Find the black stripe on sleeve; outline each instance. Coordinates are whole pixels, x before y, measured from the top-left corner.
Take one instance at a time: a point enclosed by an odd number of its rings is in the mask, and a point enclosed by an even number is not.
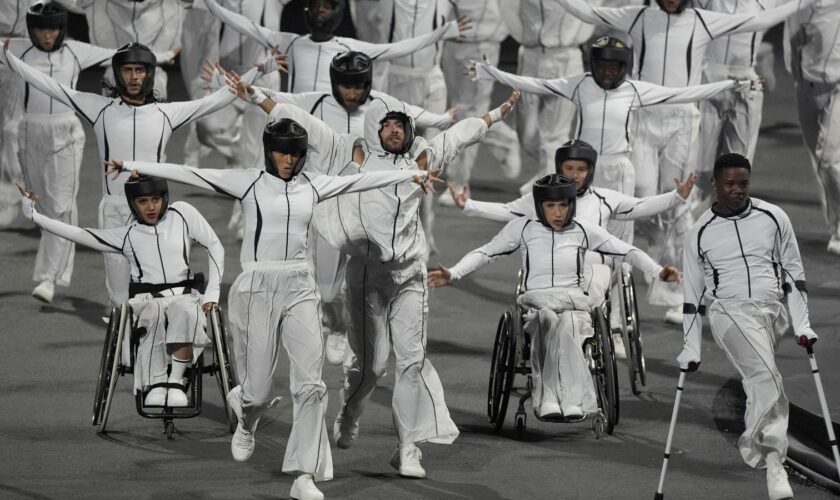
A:
[[[90,235],[101,244],[113,249],[117,252],[121,252],[122,250],[121,248],[111,244],[107,242],[101,238],[91,231],[85,228],[82,228]]]

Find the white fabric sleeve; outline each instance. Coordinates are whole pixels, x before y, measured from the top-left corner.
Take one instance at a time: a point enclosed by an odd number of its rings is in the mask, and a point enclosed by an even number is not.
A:
[[[699,101],[713,96],[724,90],[737,86],[739,84],[734,80],[724,80],[717,82],[693,86],[673,88],[660,86],[652,83],[634,80],[630,83],[635,89],[637,93],[639,101],[639,106],[643,107],[666,103],[670,104],[675,103],[689,103]]]
[[[521,247],[521,235],[528,220],[524,218],[519,218],[510,222],[487,244],[468,253],[455,265],[449,269],[451,276],[449,281],[456,281],[505,255],[509,255]]]
[[[290,104],[307,111],[311,108],[317,98],[325,93],[321,92],[316,92],[294,93],[283,92],[264,87],[255,86],[254,88],[261,90],[267,97],[276,103],[281,104]]]
[[[432,149],[432,157],[427,168],[444,168],[468,147],[483,140],[486,135],[488,127],[485,121],[481,118],[471,117],[460,121],[448,129],[439,133],[428,142],[428,149]]]
[[[476,80],[493,80],[510,87],[514,88],[518,88],[523,92],[545,95],[558,96],[562,97],[570,100],[574,90],[585,75],[576,75],[568,78],[544,79],[518,75],[503,71],[492,65],[482,62],[475,62]]]
[[[223,245],[210,225],[194,206],[184,202],[177,202],[172,205],[185,217],[190,238],[195,242],[205,248],[208,254],[208,279],[206,289],[203,295],[203,303],[212,302],[218,303],[220,298],[220,291],[221,279],[224,273],[224,261],[225,253]]]
[[[190,101],[162,103],[158,105],[161,110],[168,118],[173,131],[184,125],[208,115],[234,102],[238,98],[225,86],[202,98]],[[242,76],[242,80],[251,84],[261,72],[257,68],[253,68]]]
[[[116,52],[116,49],[110,49],[72,40],[64,41],[66,47],[75,55],[81,69],[86,69],[110,61],[113,56]]]
[[[342,38],[342,42],[346,43],[351,50],[366,53],[373,61],[386,61],[410,55],[428,46],[441,41],[457,38],[459,34],[458,22],[454,20],[446,23],[429,33],[419,36],[391,43],[376,44],[349,38]]]
[[[330,153],[335,152],[339,149],[341,141],[341,136],[330,128],[325,122],[311,115],[307,112],[291,104],[276,104],[269,114],[269,122],[272,123],[281,118],[289,118],[297,122],[307,131],[308,139],[308,148],[319,154],[324,158],[334,156]],[[324,171],[329,170],[324,167]]]
[[[618,220],[633,220],[653,216],[671,209],[681,204],[687,201],[679,195],[676,190],[658,195],[640,198],[629,196],[625,194],[610,190],[604,189],[598,189],[604,195],[613,210],[612,218]]]
[[[658,280],[658,274],[662,270],[662,266],[658,264],[649,256],[643,251],[634,246],[627,243],[609,233],[604,229],[596,225],[584,223],[576,220],[575,222],[581,226],[586,235],[585,245],[588,250],[609,256],[616,257],[625,262],[640,270],[646,275]]]
[[[4,48],[0,53],[0,62],[6,64],[10,70],[16,73],[26,82],[52,98],[72,108],[91,124],[96,120],[101,110],[111,102],[110,98],[91,93],[80,92],[68,86],[62,85],[46,74],[30,66],[11,54]]]
[[[503,222],[507,222],[523,216],[530,215],[533,211],[533,194],[527,194],[515,200],[507,203],[484,202],[471,199],[468,199],[462,212],[466,216],[474,217]]]
[[[441,113],[434,113],[423,108],[406,103],[406,109],[407,113],[414,118],[415,124],[418,128],[434,128],[442,130],[448,129],[453,124],[454,120],[452,116],[447,112]]]
[[[791,287],[787,296],[793,330],[796,335],[802,335],[812,331],[809,318],[808,300],[804,269],[796,237],[788,216],[781,210],[773,210],[780,228],[780,258],[786,284]]]
[[[617,30],[625,33],[629,31],[642,10],[647,7],[640,5],[614,8],[608,7],[595,7],[585,0],[553,0],[574,16],[583,21],[604,28]]]
[[[32,46],[32,42],[27,38],[9,38],[9,45],[7,50],[16,57],[20,58],[23,52],[27,49]],[[5,66],[5,61],[1,61]]]
[[[255,169],[201,169],[180,164],[125,161],[123,168],[129,171],[136,169],[139,173],[162,178],[186,184],[210,191],[213,191],[239,199],[243,198],[250,188],[258,178],[262,171]]]
[[[200,8],[202,1],[208,10],[217,18],[227,26],[255,41],[267,49],[275,48],[281,52],[285,52],[288,44],[299,35],[275,31],[262,26],[242,15],[233,12],[221,6],[214,0],[200,0],[195,3]]]
[[[371,190],[389,186],[410,180],[416,176],[424,177],[426,173],[416,170],[383,170],[343,176],[336,176],[317,174],[301,174],[307,176],[316,192],[319,202],[338,195]]]
[[[126,231],[128,226],[111,229],[103,229],[83,228],[61,222],[42,215],[33,209],[31,220],[42,229],[62,238],[104,253],[122,253],[122,247]]]
[[[702,319],[700,313],[703,303],[703,298],[705,291],[705,284],[703,264],[698,254],[697,237],[697,231],[691,231],[686,237],[683,254],[682,270],[683,274],[682,278],[684,295],[683,318],[684,344],[682,353],[677,358],[681,368],[686,369],[690,361],[699,363],[701,359],[701,345]]]
[[[791,0],[783,5],[762,11],[741,14],[737,13],[731,14],[697,9],[697,13],[711,38],[715,38],[738,33],[764,31],[794,15],[801,8],[806,8],[813,4],[814,0]]]

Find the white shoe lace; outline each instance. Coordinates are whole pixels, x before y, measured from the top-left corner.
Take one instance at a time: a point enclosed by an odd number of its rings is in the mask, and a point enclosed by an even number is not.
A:
[[[413,464],[419,465],[422,458],[422,453],[420,449],[416,447],[412,447],[406,451],[406,461],[411,462],[412,466]]]
[[[242,448],[246,448],[250,447],[252,434],[251,432],[241,427],[240,427],[235,434],[235,438],[237,439],[237,446]]]

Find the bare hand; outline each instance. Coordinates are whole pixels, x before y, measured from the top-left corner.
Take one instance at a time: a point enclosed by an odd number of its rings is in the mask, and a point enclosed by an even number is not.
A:
[[[451,122],[454,123],[458,114],[460,110],[461,109],[457,106],[453,106],[446,111],[446,113],[450,115],[451,118]]]
[[[428,273],[427,284],[435,288],[439,288],[445,286],[449,284],[451,279],[451,274],[449,270],[445,267],[439,264],[436,270]]]
[[[507,118],[510,114],[521,95],[519,88],[515,88],[506,102],[502,104],[501,109],[502,114],[502,118]]]
[[[22,196],[23,197],[31,199],[33,201],[37,201],[41,198],[37,194],[31,191],[27,191],[24,186],[20,182],[15,182],[16,186]]]
[[[455,190],[453,185],[450,184],[448,188],[450,194],[454,202],[457,207],[463,209],[466,203],[470,198],[469,191],[469,187],[465,185],[462,191],[459,193]]]
[[[677,192],[683,199],[687,199],[691,192],[696,182],[697,177],[692,171],[688,176],[685,181],[681,182],[676,177],[674,180],[676,187]]]
[[[463,16],[458,19],[458,24],[459,32],[462,33],[472,28],[472,23],[470,18],[466,16]]]
[[[166,63],[170,64],[174,64],[174,60],[177,56],[182,50],[182,45],[179,45],[171,49],[172,55],[173,54],[171,59]]]
[[[281,53],[274,48],[272,48],[271,53],[274,59],[278,71],[282,73],[288,73],[288,57],[286,53]]]
[[[202,305],[202,310],[205,314],[206,313],[210,312],[217,304],[216,302],[207,302]]]
[[[10,40],[11,39],[8,38],[4,39],[3,44],[4,49],[8,49],[10,44]]]
[[[111,179],[116,179],[125,169],[124,162],[120,160],[108,160],[103,163],[110,168],[106,171],[105,176],[109,176],[110,174]],[[131,169],[131,177],[139,177],[139,172],[135,169]]]
[[[444,184],[444,181],[437,176],[442,172],[443,169],[437,168],[430,170],[424,180],[424,178],[418,175],[413,177],[412,181],[418,184],[425,193],[431,192],[436,193],[434,186],[434,184]]]
[[[228,86],[230,91],[241,99],[246,101],[250,101],[250,96],[254,91],[251,85],[241,79],[241,77],[236,72],[230,71],[225,74],[225,81]]]
[[[672,266],[664,266],[662,270],[660,271],[659,276],[662,281],[669,282],[680,283],[680,273],[678,269]]]

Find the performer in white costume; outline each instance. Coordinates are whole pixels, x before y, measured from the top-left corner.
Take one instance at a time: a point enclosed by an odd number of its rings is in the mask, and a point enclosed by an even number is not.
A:
[[[437,270],[429,273],[429,283],[437,288],[456,281],[505,255],[520,250],[524,275],[523,292],[516,300],[527,309],[525,329],[532,335],[531,351],[533,386],[533,408],[539,418],[578,418],[598,410],[593,380],[581,348],[582,341],[593,335],[590,311],[601,304],[604,290],[596,291],[585,282],[583,271],[588,262],[587,250],[623,260],[642,270],[645,274],[671,281],[679,281],[679,272],[673,267],[662,267],[640,250],[611,235],[601,227],[574,218],[578,188],[574,180],[553,173],[537,181],[533,189],[534,216],[521,216],[510,222],[487,244],[469,253],[449,270],[440,264]]]
[[[782,303],[786,300],[792,321],[793,331],[799,344],[808,345],[816,341],[817,336],[810,326],[805,278],[797,241],[789,218],[779,207],[749,196],[751,165],[743,155],[729,154],[720,157],[714,164],[713,178],[716,201],[698,220],[687,235],[683,260],[685,304],[684,319],[685,345],[677,359],[682,369],[697,370],[701,360],[701,314],[707,313],[713,337],[740,375],[747,398],[744,431],[737,442],[743,461],[753,468],[765,468],[770,500],[793,498],[783,465],[787,451],[788,400],[784,392],[782,378],[774,360],[774,344],[788,330],[788,315]]]
[[[418,172],[394,171],[340,177],[301,172],[307,160],[308,133],[297,122],[286,119],[272,120],[263,135],[265,170],[258,168],[221,170],[196,168],[180,165],[137,162],[111,162],[117,169],[134,169],[141,173],[161,176],[242,200],[245,220],[245,234],[240,255],[243,271],[231,287],[228,303],[239,384],[227,396],[240,420],[231,443],[232,458],[240,462],[248,461],[255,447],[255,434],[260,418],[272,404],[272,379],[282,341],[290,360],[290,389],[294,406],[292,429],[284,458],[283,472],[299,474],[290,491],[293,498],[324,498],[312,482],[332,479],[332,460],[324,420],[327,404],[327,391],[322,379],[323,351],[319,315],[319,296],[307,259],[307,234],[315,204],[337,195],[389,186],[412,180],[422,185],[425,181]]]
[[[185,407],[189,404],[182,379],[188,366],[197,360],[202,350],[210,341],[204,333],[205,313],[218,303],[224,263],[224,248],[209,224],[194,207],[184,202],[169,203],[168,188],[165,179],[141,177],[124,182],[124,190],[133,218],[128,225],[107,229],[80,228],[39,214],[34,207],[37,195],[21,190],[24,195],[22,202],[24,214],[44,230],[104,253],[123,255],[131,265],[131,297],[129,301],[138,330],[146,330],[140,339],[133,369],[134,392],[142,391],[145,395],[145,406]],[[189,256],[193,241],[207,250],[209,271],[207,285],[203,297],[191,287],[197,286],[189,264]],[[167,367],[170,363],[172,368],[167,378]]]
[[[828,225],[829,239],[827,251],[835,255],[840,255],[840,7],[840,3],[829,0],[818,0],[813,6],[790,18],[785,25],[785,61],[796,82],[798,113],[804,141],[821,188],[821,200]]]

